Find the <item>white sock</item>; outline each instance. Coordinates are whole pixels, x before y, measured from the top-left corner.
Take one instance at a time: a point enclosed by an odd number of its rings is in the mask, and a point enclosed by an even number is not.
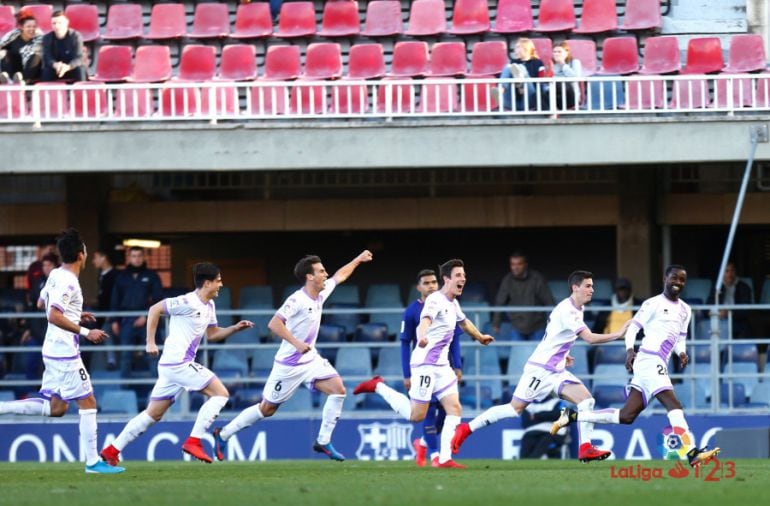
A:
[[[579,417],[578,424],[579,442],[580,444],[591,443],[591,440],[594,427],[594,423],[589,421],[581,421]],[[595,405],[595,401],[592,397],[584,400],[577,404],[578,413],[583,412],[588,412],[592,411]]]
[[[606,424],[619,424],[619,409],[610,408],[606,409],[593,411],[579,411],[577,416],[578,422],[588,422]]]
[[[113,442],[112,444],[118,451],[122,451],[126,446],[144,433],[156,421],[145,411],[143,411],[128,422],[121,432]]]
[[[668,411],[667,415],[672,427],[680,427],[689,432],[689,426],[685,419],[683,410],[679,409],[676,409]]]
[[[493,424],[502,419],[516,417],[519,415],[510,403],[508,404],[500,405],[490,408],[483,413],[472,420],[469,424],[470,429],[473,432],[485,426]]]
[[[325,445],[330,442],[332,433],[336,425],[341,413],[345,397],[345,395],[329,394],[323,408],[322,417],[322,421],[317,441],[320,445]]]
[[[454,435],[456,427],[461,423],[461,417],[456,415],[446,415],[443,428],[441,432],[441,436],[439,454],[439,463],[444,463],[451,460],[451,442]]]
[[[438,453],[440,452],[434,452],[430,455],[430,459],[432,462],[434,458],[438,458],[440,454]]]
[[[228,400],[228,397],[220,396],[211,396],[201,407],[199,411],[194,425],[190,435],[191,437],[200,439],[205,436],[206,432],[212,424],[226,404]]]
[[[244,410],[221,430],[220,435],[224,440],[228,440],[230,437],[243,429],[252,425],[265,417],[260,410],[260,405],[256,404]]]
[[[419,440],[419,445],[424,448],[427,448],[427,444],[423,436]]]
[[[86,461],[86,465],[90,466],[95,464],[100,460],[97,449],[97,423],[96,419],[97,409],[80,409],[79,412],[80,417],[79,428],[81,442],[85,451]]]
[[[391,406],[393,410],[407,420],[411,420],[411,403],[408,397],[398,392],[384,383],[381,382],[376,385],[375,392],[379,395]]]
[[[12,414],[36,416],[50,416],[50,401],[40,398],[32,398],[21,400],[4,402],[0,402],[0,415],[5,414]]]

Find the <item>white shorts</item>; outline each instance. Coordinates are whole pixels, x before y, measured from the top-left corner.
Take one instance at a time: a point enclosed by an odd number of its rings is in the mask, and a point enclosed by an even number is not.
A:
[[[526,403],[530,403],[542,400],[549,396],[553,391],[559,396],[562,389],[565,384],[583,384],[580,380],[569,371],[565,370],[559,372],[551,371],[535,365],[527,364],[524,368],[522,375],[513,393],[513,398]]]
[[[80,357],[72,359],[59,359],[43,357],[45,367],[40,390],[40,395],[48,400],[54,395],[65,401],[81,400],[94,394],[89,375]]]
[[[633,368],[634,375],[631,381],[626,387],[626,394],[629,394],[631,388],[638,390],[642,395],[645,408],[649,402],[659,393],[666,390],[674,390],[668,373],[667,366],[659,356],[642,352],[638,352],[634,361]]]
[[[416,366],[411,368],[411,386],[409,392],[409,396],[411,400],[419,403],[429,403],[434,395],[439,400],[451,394],[458,395],[457,376],[449,364],[440,366],[432,365],[426,365]]]
[[[309,389],[314,392],[314,382],[340,376],[335,368],[325,359],[317,354],[309,363],[291,366],[275,363],[266,382],[263,392],[263,400],[275,405],[279,405],[289,400],[295,391],[303,384]]]
[[[186,363],[170,366],[158,365],[158,380],[153,388],[150,396],[150,400],[174,400],[179,393],[183,390],[192,391],[200,391],[206,388],[216,377],[212,371],[202,365],[195,362]]]

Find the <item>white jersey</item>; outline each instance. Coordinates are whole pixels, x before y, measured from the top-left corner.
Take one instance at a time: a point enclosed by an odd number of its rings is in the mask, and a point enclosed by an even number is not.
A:
[[[217,325],[214,300],[205,303],[201,300],[196,292],[192,291],[186,294],[164,300],[165,311],[170,315],[169,334],[165,341],[162,355],[158,365],[165,366],[177,365],[194,361],[199,345],[207,329]]]
[[[564,370],[566,365],[566,357],[578,336],[587,327],[583,320],[583,307],[577,307],[570,296],[560,302],[550,313],[544,336],[528,360],[529,364],[536,365],[553,372],[560,372]]]
[[[287,341],[283,340],[275,357],[275,362],[283,365],[294,366],[311,362],[317,355],[314,345],[317,339],[321,322],[322,312],[322,306],[336,287],[336,281],[332,278],[328,278],[325,283],[324,289],[320,292],[317,298],[312,298],[303,288],[295,292],[285,301],[276,314],[286,325],[289,331],[293,336],[311,346],[311,350],[303,355],[292,345]]]
[[[679,353],[684,351],[684,342],[686,338],[691,317],[691,307],[682,300],[674,302],[661,294],[644,301],[641,307],[633,318],[631,324],[644,330],[644,334],[639,351],[647,354],[659,356],[664,362],[668,362],[671,352],[675,350]]]
[[[54,308],[62,312],[66,319],[79,326],[81,321],[83,301],[82,291],[77,276],[62,266],[51,271],[44,287],[41,291],[40,297],[45,303],[46,313],[48,317]],[[68,331],[49,323],[47,329],[42,350],[43,357],[58,359],[73,359],[79,357],[79,334]]]
[[[426,333],[428,344],[424,347],[416,346],[412,352],[410,362],[412,367],[424,365],[437,365],[441,366],[449,364],[448,354],[449,346],[454,336],[456,325],[466,319],[457,299],[449,300],[442,291],[437,291],[427,297],[420,315],[420,320],[426,317],[430,319],[431,323]]]

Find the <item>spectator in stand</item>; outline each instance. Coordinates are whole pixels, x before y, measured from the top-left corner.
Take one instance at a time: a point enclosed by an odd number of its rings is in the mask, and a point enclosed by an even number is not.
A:
[[[21,9],[17,16],[17,28],[5,34],[0,40],[0,85],[7,84],[12,81],[19,84],[35,82],[40,79],[42,59],[42,45],[43,33],[38,29],[36,19],[25,9]]]
[[[28,309],[33,312],[45,310],[45,304],[40,298],[41,292],[46,283],[51,272],[59,266],[59,257],[54,253],[48,253],[40,259],[41,267],[41,276],[37,278],[35,284],[31,285],[28,298],[34,304]],[[32,318],[28,319],[27,329],[22,335],[20,343],[23,346],[38,347],[42,346],[48,326],[48,322],[41,312],[41,318]],[[30,353],[26,353],[25,372],[27,379],[36,379],[40,377],[43,369],[42,355],[38,352]]]
[[[546,70],[543,62],[539,58],[534,44],[529,38],[520,38],[515,45],[515,57],[510,64],[502,68],[501,79],[545,77]],[[511,84],[503,84],[498,91],[502,98],[502,102],[504,110],[513,110],[513,102],[515,94],[515,110],[522,111],[527,108],[531,110],[537,109],[537,102],[538,90],[533,82],[524,84],[516,84],[513,93]]]
[[[98,280],[98,292],[96,304],[96,310],[102,312],[109,312],[112,306],[111,299],[118,271],[114,268],[107,253],[102,250],[97,250],[92,257],[92,265],[99,271]],[[115,351],[107,351],[107,369],[112,370],[117,369],[117,355]],[[107,335],[111,334],[111,324],[103,317],[97,319],[97,326],[103,330]]]
[[[75,30],[69,28],[69,21],[63,11],[57,10],[52,13],[52,31],[43,37],[43,57],[42,80],[46,82],[52,82],[61,80],[70,82],[79,81],[84,81],[88,79],[84,56],[85,52],[81,35]]]
[[[529,269],[526,255],[520,252],[514,252],[509,256],[510,272],[503,277],[495,300],[495,306],[546,306],[550,309],[555,305],[546,281],[540,273]],[[508,315],[512,325],[515,339],[520,340],[539,340],[544,336],[547,312],[515,312]],[[493,313],[493,332],[498,334],[500,327],[501,313]]]
[[[146,266],[143,248],[134,246],[129,249],[127,267],[116,275],[111,298],[111,311],[127,311],[146,312],[150,306],[163,299],[162,285],[159,276]],[[119,345],[144,345],[146,334],[146,316],[114,317],[112,324],[112,334],[117,337]],[[143,349],[134,352],[124,351],[120,353],[120,369],[125,377],[131,371],[134,353],[140,358],[144,357]]]
[[[43,267],[43,258],[51,254],[55,254],[56,250],[56,246],[52,244],[41,247],[39,255],[39,259],[30,264],[27,270],[27,287],[29,291],[39,284],[41,278],[45,277]],[[27,309],[34,309],[37,304],[37,297],[34,299],[30,299],[31,291],[27,293],[27,299],[26,301]],[[43,280],[43,285],[46,283]]]
[[[632,319],[634,312],[631,306],[640,306],[643,300],[634,297],[631,280],[622,277],[617,279],[614,292],[610,303],[612,310],[608,312],[606,311],[598,313],[594,328],[595,333],[612,333],[617,331],[628,321]]]
[[[727,265],[723,277],[723,284],[719,296],[719,304],[723,305],[752,304],[752,299],[751,289],[748,284],[738,278],[734,262],[730,261]],[[749,311],[732,310],[732,338],[745,338],[750,337]],[[730,335],[728,318],[729,310],[724,309],[720,309],[719,313],[720,325],[720,335],[721,339],[728,339]],[[707,304],[714,304],[714,293],[712,292],[707,300]]]
[[[582,76],[582,66],[579,60],[573,58],[570,49],[569,45],[566,41],[562,41],[554,46],[552,51],[553,71],[554,77],[573,78]],[[573,109],[580,104],[580,84],[576,82],[570,83],[556,83],[555,87],[556,99],[556,106],[557,110],[564,110]]]

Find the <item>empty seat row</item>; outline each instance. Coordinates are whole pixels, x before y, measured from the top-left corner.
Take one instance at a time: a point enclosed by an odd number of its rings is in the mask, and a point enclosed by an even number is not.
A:
[[[588,34],[618,30],[644,30],[660,27],[662,23],[659,0],[627,0],[623,25],[618,25],[616,0],[585,0],[579,28],[572,0],[542,0],[539,5],[538,24],[534,24],[531,0],[502,0],[498,1],[495,27],[491,27],[488,0],[457,0],[452,11],[452,28],[447,28],[445,0],[415,0],[411,6],[408,28],[404,31],[400,2],[396,0],[376,0],[368,3],[364,30],[360,26],[358,2],[354,1],[326,2],[324,6],[321,29],[317,31],[314,4],[308,1],[282,3],[277,30],[274,34],[269,4],[262,2],[240,4],[236,10],[235,27],[231,32],[228,4],[222,3],[201,3],[196,6],[192,27],[188,34],[184,3],[155,4],[151,11],[149,31],[145,35],[142,17],[142,6],[138,4],[114,4],[109,7],[104,35],[100,33],[97,6],[87,4],[69,5],[66,10],[72,26],[83,34],[86,41],[102,38],[110,40],[145,38],[153,40],[180,38],[186,36],[197,38],[254,38],[274,36],[285,38],[309,37],[317,34],[324,37],[393,36],[404,34],[412,36],[433,36],[442,34],[469,35],[492,31],[505,34],[520,33],[533,30],[546,33],[567,31]],[[27,5],[44,32],[50,31],[52,5]],[[13,7],[3,6],[0,10],[0,33],[13,26]]]

